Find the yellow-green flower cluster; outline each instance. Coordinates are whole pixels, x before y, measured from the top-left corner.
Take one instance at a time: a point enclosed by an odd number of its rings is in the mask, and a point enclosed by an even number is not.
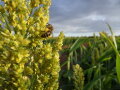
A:
[[[53,45],[55,51],[58,51],[62,49],[63,42],[64,36],[65,35],[61,32],[59,36],[58,38],[57,36],[57,40]]]
[[[54,46],[52,44],[48,43],[44,44],[43,44],[42,48],[37,47],[35,52],[34,50],[33,63],[34,64],[30,67],[34,66],[33,67],[34,74],[33,72],[32,76],[33,78],[33,75],[37,77],[37,82],[34,83],[34,89],[37,90],[57,90],[58,88],[58,80],[60,68],[59,59],[58,47],[56,45],[56,49],[54,49]],[[63,35],[62,32],[56,40],[56,44],[57,43],[61,45],[62,45],[63,38]]]
[[[73,80],[74,86],[74,90],[83,90],[84,84],[84,76],[83,71],[79,64],[75,64],[77,65],[73,65]]]
[[[7,21],[4,23],[8,23],[6,25],[9,30],[12,26],[12,29],[10,30],[12,30],[16,33],[20,32],[22,34],[26,34],[30,36],[39,36],[39,37],[41,36],[41,32],[45,31],[46,27],[45,27],[49,20],[49,7],[51,4],[51,0],[3,0],[5,4],[4,3],[4,7],[0,6],[0,11],[3,17],[4,17],[4,21]],[[4,10],[4,14],[3,12]]]
[[[41,35],[47,30],[46,25],[49,21],[49,8],[51,4],[51,0],[1,0],[4,2],[4,6],[0,6],[0,89],[5,90],[29,90],[27,89],[34,90],[57,90],[58,88],[58,80],[60,68],[59,61],[59,54],[58,52],[61,48],[63,40],[63,34],[61,33],[54,44],[47,43],[43,44],[45,43],[42,41],[46,39],[41,38]]]
[[[29,52],[29,50],[25,48],[29,43],[30,41],[26,39],[24,39],[24,38],[21,34],[17,34],[13,35],[13,34],[8,31],[10,30],[4,29],[4,31],[0,31],[0,54],[1,52],[0,57],[0,88],[3,88],[3,90],[5,89],[10,90],[20,89],[24,89],[28,88],[29,84],[29,80],[30,81],[28,77],[25,76],[27,75],[23,75],[25,64],[26,63],[28,62]]]
[[[27,4],[26,0],[2,0],[4,1],[4,5],[5,13],[2,13],[3,16],[6,21],[7,25],[7,28],[11,29],[9,28],[14,27],[10,30],[12,30],[16,33],[19,32],[23,34],[24,34],[26,29],[27,29],[27,20],[26,20],[28,17],[30,13],[30,12],[27,8],[26,4]]]
[[[46,24],[48,23],[49,19],[49,8],[51,4],[51,0],[32,0],[30,1],[30,5],[31,11],[30,9],[31,14],[29,15],[33,17],[29,17],[28,20],[28,27],[29,25],[28,29],[29,33],[33,35],[33,36],[38,38],[39,37],[41,36],[42,32],[44,32],[46,29]],[[31,12],[32,9],[34,11]]]

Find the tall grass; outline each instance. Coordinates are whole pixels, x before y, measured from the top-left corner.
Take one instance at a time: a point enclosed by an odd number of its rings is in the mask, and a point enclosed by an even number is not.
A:
[[[70,86],[71,90],[74,88],[73,83],[72,85],[73,81],[72,76],[73,78],[72,66],[78,64],[83,68],[84,73],[85,77],[85,81],[84,90],[103,90],[110,89],[108,90],[116,89],[120,89],[119,83],[120,81],[120,61],[119,48],[118,44],[120,40],[117,40],[117,43],[116,41],[116,37],[115,37],[109,24],[107,24],[111,32],[111,36],[104,32],[100,32],[100,37],[94,35],[94,37],[92,38],[78,38],[71,46],[66,52],[68,52],[68,56],[67,60],[62,63],[61,66],[61,67],[65,67],[66,65],[66,69],[62,70],[60,74],[60,80],[65,80],[65,81],[67,84],[62,87],[62,86],[60,87],[64,90],[70,90],[65,88]],[[117,38],[119,39],[119,37]]]

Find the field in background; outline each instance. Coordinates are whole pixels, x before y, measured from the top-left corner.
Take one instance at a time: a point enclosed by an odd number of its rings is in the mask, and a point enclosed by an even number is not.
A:
[[[102,34],[98,37],[99,36],[87,37],[65,37],[62,49],[60,53],[60,60],[61,66],[60,79],[59,77],[60,83],[60,88],[63,90],[74,90],[71,88],[75,88],[73,69],[73,65],[79,64],[82,69],[83,69],[84,77],[84,90],[108,90],[106,89],[113,90],[120,90],[119,77],[119,72],[118,68],[120,69],[118,66],[120,63],[118,65],[116,50],[115,52],[115,47],[119,54],[120,48],[120,38],[119,36],[115,37],[113,36],[109,36],[105,33],[100,33]],[[49,39],[48,38],[47,42],[53,43],[55,39],[54,37]],[[81,89],[75,89],[78,90],[83,90]],[[116,38],[116,40],[113,39]],[[117,49],[116,47],[117,44]]]

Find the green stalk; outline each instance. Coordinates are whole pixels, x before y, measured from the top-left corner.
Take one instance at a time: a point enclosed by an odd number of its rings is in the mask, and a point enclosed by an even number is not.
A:
[[[102,90],[102,82],[100,78],[99,81],[99,90]],[[101,68],[100,63],[98,67],[99,67],[99,78],[101,75]]]
[[[74,51],[75,55],[75,63],[77,63],[77,51],[76,50]]]

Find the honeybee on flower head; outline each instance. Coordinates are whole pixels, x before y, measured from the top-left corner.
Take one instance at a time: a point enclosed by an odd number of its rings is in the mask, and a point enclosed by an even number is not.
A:
[[[47,29],[49,29],[40,36],[43,38],[49,37],[52,33],[53,29],[54,29],[52,25],[48,23],[46,26]]]

